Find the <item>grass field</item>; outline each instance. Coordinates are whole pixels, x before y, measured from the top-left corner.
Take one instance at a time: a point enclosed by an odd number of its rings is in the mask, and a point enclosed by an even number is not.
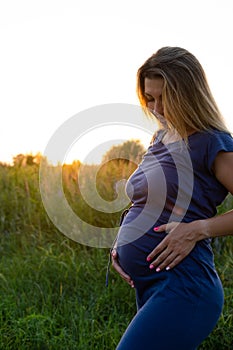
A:
[[[134,290],[127,286],[112,270],[110,274],[109,287],[105,288],[105,276],[108,257],[108,250],[87,247],[69,240],[55,228],[47,217],[42,205],[38,185],[38,168],[34,166],[27,166],[23,168],[0,166],[0,197],[1,201],[0,218],[0,349],[5,350],[50,350],[114,350],[125,328],[135,312]],[[225,294],[225,304],[223,312],[218,324],[212,333],[199,349],[220,350],[233,350],[233,245],[232,236],[221,240],[215,240],[213,246],[216,258],[216,265],[223,283]],[[230,197],[219,210],[224,211],[233,206]]]

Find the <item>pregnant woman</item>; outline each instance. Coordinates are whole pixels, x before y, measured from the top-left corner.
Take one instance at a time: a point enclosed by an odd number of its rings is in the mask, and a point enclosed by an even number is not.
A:
[[[224,199],[229,192],[233,194],[233,139],[223,121],[220,113],[209,87],[202,67],[197,59],[187,50],[177,47],[164,47],[151,56],[138,70],[137,81],[138,96],[141,104],[147,114],[157,119],[159,127],[141,163],[128,180],[126,191],[132,202],[130,209],[124,217],[112,254],[112,264],[115,269],[136,291],[137,312],[122,337],[116,350],[142,350],[147,348],[153,350],[194,350],[210,333],[218,321],[223,305],[223,289],[214,265],[213,253],[210,245],[212,237],[219,237],[233,234],[233,210],[216,217],[216,208]]]

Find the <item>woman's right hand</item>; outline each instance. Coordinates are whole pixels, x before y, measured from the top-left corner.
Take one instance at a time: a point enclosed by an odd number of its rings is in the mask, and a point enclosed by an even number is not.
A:
[[[118,257],[116,249],[112,249],[111,255],[112,261],[112,265],[113,267],[127,283],[133,288],[134,288],[134,283],[130,276],[126,274],[122,268],[121,267],[118,261]]]

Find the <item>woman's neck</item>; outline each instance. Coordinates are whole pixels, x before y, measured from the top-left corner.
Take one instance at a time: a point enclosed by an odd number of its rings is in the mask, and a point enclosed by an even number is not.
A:
[[[173,143],[174,142],[181,141],[182,139],[182,138],[179,133],[175,130],[166,130],[164,129],[163,137],[162,138],[162,142],[165,144]],[[196,132],[195,130],[191,130],[187,131],[187,136],[189,136]]]
[[[166,145],[167,144],[179,141],[181,140],[181,136],[175,131],[171,130],[164,130],[164,132],[161,142],[162,140],[162,143]]]

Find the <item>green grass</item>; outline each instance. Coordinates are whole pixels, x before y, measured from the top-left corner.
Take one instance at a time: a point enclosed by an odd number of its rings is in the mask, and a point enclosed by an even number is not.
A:
[[[114,272],[110,272],[110,283],[108,288],[105,287],[105,276],[108,251],[85,247],[65,239],[61,234],[55,232],[42,239],[39,234],[37,241],[35,234],[31,236],[27,233],[18,235],[12,234],[2,237],[1,244],[2,254],[0,264],[0,292],[1,296],[0,307],[0,349],[71,349],[85,350],[90,349],[114,349],[128,323],[135,312],[134,290],[130,289]],[[233,308],[232,277],[233,257],[222,256],[222,261],[228,262],[218,268],[225,287],[226,300],[223,314],[216,328],[200,349],[231,349],[233,338]]]
[[[38,168],[30,166],[21,169],[4,167],[0,168],[0,198],[1,202],[0,213],[0,349],[5,350],[50,350],[114,350],[122,334],[136,311],[134,291],[111,270],[110,274],[109,287],[105,288],[105,276],[109,250],[86,247],[71,241],[56,230],[47,217],[42,206],[38,189]],[[216,253],[216,265],[223,283],[225,294],[225,303],[223,312],[218,324],[212,333],[201,346],[198,350],[233,350],[233,248],[232,237],[228,237],[221,240],[215,240],[213,246]],[[233,206],[229,197],[224,205],[218,210],[223,211]]]
[[[116,345],[120,336],[135,310],[134,303],[134,292],[125,285],[114,276],[108,288],[105,287],[105,274],[108,251],[84,247],[69,241],[59,234],[54,234],[50,241],[40,241],[35,246],[35,238],[11,235],[2,239],[1,246],[5,254],[1,257],[0,292],[1,296],[0,315],[1,324],[0,337],[0,349],[6,349],[113,349]]]

